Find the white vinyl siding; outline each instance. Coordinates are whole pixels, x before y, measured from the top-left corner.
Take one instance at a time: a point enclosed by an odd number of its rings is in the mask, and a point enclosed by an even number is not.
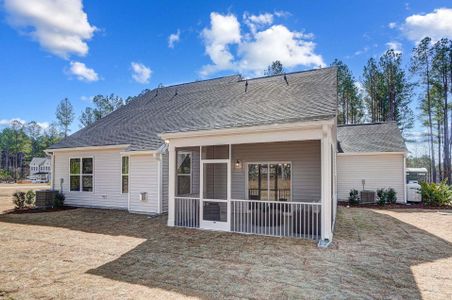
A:
[[[405,176],[404,171],[404,156],[401,154],[383,154],[379,155],[337,155],[337,177],[338,199],[342,201],[348,200],[350,190],[353,189],[360,191],[362,190],[362,180],[365,179],[365,189],[375,191],[380,188],[387,188],[391,187],[395,189],[397,193],[397,202],[404,202],[404,180]]]
[[[128,195],[121,192],[121,156],[119,150],[97,150],[95,151],[77,151],[55,152],[55,174],[54,179],[55,189],[59,190],[62,189],[66,197],[65,202],[66,205],[86,207],[112,208],[127,209],[128,199]],[[92,157],[94,164],[93,192],[71,192],[69,189],[70,178],[69,180],[69,159],[76,157]],[[61,186],[61,179],[64,181]]]
[[[157,159],[151,155],[131,155],[129,158],[129,184],[130,202],[129,211],[133,212],[146,213],[150,214],[154,213],[158,213],[159,190],[158,188],[159,180],[158,176],[159,174],[158,169],[159,165]],[[140,193],[146,193],[146,200],[140,200]]]

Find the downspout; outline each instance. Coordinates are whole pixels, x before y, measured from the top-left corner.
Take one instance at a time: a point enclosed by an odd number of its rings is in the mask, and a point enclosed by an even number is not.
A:
[[[131,189],[132,167],[131,169],[132,161],[132,156],[129,155],[128,158],[128,191],[127,195],[128,199],[128,211],[130,214],[130,203],[131,193]],[[122,157],[124,156],[121,156],[121,170],[120,168],[121,176],[121,190],[122,188]]]
[[[403,175],[402,180],[403,178],[404,195],[404,203],[407,204],[407,191],[406,168],[406,151],[404,155],[403,153]]]
[[[51,190],[55,190],[55,155],[52,151],[51,156],[51,160],[52,168],[51,173],[52,171],[51,176]]]
[[[157,158],[156,156],[156,159],[158,164],[157,169],[158,187],[158,198],[157,213],[160,214],[162,213],[162,170],[162,153],[159,153]]]

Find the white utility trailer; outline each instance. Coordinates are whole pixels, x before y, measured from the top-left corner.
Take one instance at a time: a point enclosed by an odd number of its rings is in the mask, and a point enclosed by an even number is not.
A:
[[[425,168],[406,168],[406,180],[407,184],[406,185],[407,201],[410,202],[421,202],[422,200],[421,196],[419,193],[420,185],[419,183],[427,180],[428,170]]]

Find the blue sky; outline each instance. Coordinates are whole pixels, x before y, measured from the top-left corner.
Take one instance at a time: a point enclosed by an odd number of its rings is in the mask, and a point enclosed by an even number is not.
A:
[[[250,77],[261,75],[267,63],[279,58],[289,71],[302,70],[329,64],[337,57],[349,65],[358,81],[366,60],[372,56],[378,56],[391,46],[407,54],[422,35],[452,37],[452,4],[448,1],[218,1],[114,1],[44,0],[32,2],[27,0],[2,0],[0,12],[0,127],[15,117],[27,121],[34,120],[45,124],[55,120],[55,107],[62,98],[68,97],[75,107],[77,118],[72,126],[73,132],[79,128],[78,116],[83,108],[91,104],[89,98],[97,94],[116,94],[123,97],[137,95],[142,89],[155,87],[161,83],[165,85],[237,73]]]

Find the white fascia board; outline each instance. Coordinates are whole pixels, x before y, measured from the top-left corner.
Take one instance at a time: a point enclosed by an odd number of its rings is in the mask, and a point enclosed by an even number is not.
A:
[[[323,125],[334,125],[334,118],[326,120],[305,122],[299,122],[267,125],[235,128],[216,129],[208,130],[190,131],[184,132],[164,133],[157,135],[164,140],[168,140],[180,138],[199,137],[211,136],[226,135],[240,134],[253,133],[265,132],[280,131],[288,130],[305,129],[315,128],[319,127]]]
[[[122,151],[120,154],[124,156],[130,156],[147,155],[152,155],[154,156],[160,153],[156,150],[142,150],[138,151]]]
[[[46,149],[45,152],[46,154],[58,152],[78,151],[89,151],[104,150],[121,149],[125,149],[131,145],[128,144],[123,144],[119,145],[115,145],[97,146],[77,147],[69,148]]]
[[[382,155],[406,155],[406,152],[348,152],[346,153],[337,153],[337,156],[365,156]]]
[[[138,150],[134,151],[134,150],[129,151],[125,151],[121,152],[121,155],[127,156],[142,155],[152,155],[158,158],[158,155],[161,154],[165,153],[168,147],[168,145],[164,143],[156,150]]]

